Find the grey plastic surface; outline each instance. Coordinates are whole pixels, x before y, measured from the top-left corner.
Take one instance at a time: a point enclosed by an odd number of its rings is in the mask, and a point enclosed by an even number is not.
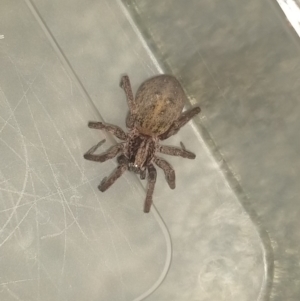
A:
[[[202,109],[201,127],[202,135],[230,169],[229,181],[234,188],[243,206],[250,215],[261,234],[262,242],[266,248],[268,293],[266,297],[278,301],[287,300],[296,301],[300,300],[300,238],[300,208],[299,204],[300,186],[300,141],[299,137],[300,127],[300,75],[299,38],[276,2],[255,0],[250,1],[196,0],[187,1],[179,0],[152,1],[143,0],[139,1],[125,1],[131,4],[131,8],[138,11],[138,25],[148,38],[157,55],[171,72],[179,77],[190,95],[194,104],[199,103]],[[300,20],[295,7],[294,21]]]
[[[73,300],[141,300],[148,296],[147,300],[262,300],[266,292],[267,265],[265,251],[258,230],[241,204],[200,134],[196,119],[165,143],[176,146],[182,140],[186,147],[197,155],[196,160],[168,157],[177,173],[177,188],[173,191],[169,189],[161,172],[159,172],[152,212],[147,215],[142,212],[145,193],[143,183],[133,174],[127,173],[105,193],[98,192],[97,186],[104,176],[108,175],[116,165],[115,161],[98,164],[82,159],[84,152],[106,136],[107,141],[102,150],[116,142],[111,137],[86,127],[89,120],[102,120],[124,127],[127,108],[124,93],[118,86],[121,75],[127,72],[135,89],[147,78],[162,71],[121,1],[41,1],[2,0],[0,14],[0,33],[5,36],[0,41],[0,217],[0,300]]]

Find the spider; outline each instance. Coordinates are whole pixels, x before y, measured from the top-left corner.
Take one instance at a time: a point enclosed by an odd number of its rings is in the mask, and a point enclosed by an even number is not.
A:
[[[165,160],[156,154],[159,153],[191,159],[195,159],[195,154],[185,149],[184,145],[180,142],[181,148],[170,146],[160,145],[159,142],[166,139],[175,134],[190,120],[201,111],[199,107],[195,107],[182,113],[186,97],[184,92],[180,84],[176,78],[170,75],[159,75],[149,79],[140,86],[134,99],[129,77],[125,75],[121,78],[120,86],[124,89],[129,107],[129,113],[126,119],[126,125],[129,130],[126,134],[120,127],[100,122],[89,122],[88,127],[107,131],[122,141],[105,152],[100,154],[95,154],[96,150],[102,145],[105,140],[100,142],[87,151],[84,155],[85,159],[98,162],[104,162],[117,156],[118,165],[111,175],[104,178],[98,187],[100,191],[104,192],[127,170],[134,172],[140,175],[140,179],[145,179],[148,171],[148,184],[144,206],[144,212],[149,213],[153,200],[153,195],[157,174],[154,164],[163,170],[168,184],[171,189],[175,189],[175,172],[171,165]]]

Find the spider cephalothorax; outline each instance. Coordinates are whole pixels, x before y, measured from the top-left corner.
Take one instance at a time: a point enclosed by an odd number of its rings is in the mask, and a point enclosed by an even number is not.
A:
[[[118,126],[105,124],[101,122],[89,122],[89,127],[108,131],[123,141],[111,147],[107,152],[98,155],[94,153],[103,141],[92,147],[84,156],[85,159],[100,162],[113,158],[120,154],[117,158],[118,166],[109,177],[103,179],[98,189],[103,192],[109,188],[126,170],[132,171],[140,175],[141,180],[145,178],[148,171],[148,185],[146,199],[144,207],[144,212],[149,212],[152,203],[152,199],[156,177],[156,171],[154,164],[163,169],[167,182],[171,189],[175,189],[175,172],[171,165],[165,160],[156,155],[157,152],[175,156],[180,156],[185,158],[194,159],[195,155],[185,149],[182,143],[180,148],[162,145],[158,144],[160,140],[164,140],[178,132],[180,128],[186,124],[191,118],[200,112],[200,108],[196,107],[181,114],[184,104],[185,95],[178,81],[173,76],[167,75],[160,75],[148,80],[141,85],[134,100],[128,76],[123,76],[121,82],[121,86],[125,91],[130,111],[125,123],[130,130],[127,134]]]
[[[151,163],[156,150],[157,139],[153,137],[148,136],[141,134],[135,129],[131,130],[127,136],[127,141],[124,146],[124,155],[128,158],[129,170],[139,173],[144,171],[149,164]]]

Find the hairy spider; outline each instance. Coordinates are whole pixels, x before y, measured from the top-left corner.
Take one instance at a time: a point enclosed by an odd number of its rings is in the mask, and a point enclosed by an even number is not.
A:
[[[175,134],[191,119],[200,112],[200,108],[196,107],[182,113],[186,96],[180,84],[175,77],[168,75],[160,75],[147,80],[143,83],[138,90],[134,99],[130,83],[129,76],[123,76],[120,85],[124,90],[126,95],[129,108],[129,113],[126,120],[126,125],[129,129],[129,133],[125,133],[120,127],[99,122],[88,122],[89,128],[105,130],[123,141],[111,147],[108,151],[101,154],[94,154],[98,148],[105,140],[100,142],[85,153],[84,158],[91,161],[102,162],[117,156],[118,167],[112,173],[109,177],[104,178],[98,187],[100,191],[104,192],[127,170],[132,171],[140,175],[141,180],[145,178],[148,171],[148,184],[144,209],[145,214],[149,212],[152,202],[154,188],[157,174],[154,163],[164,171],[167,183],[171,189],[175,189],[175,172],[171,165],[165,160],[157,156],[156,153],[161,153],[191,159],[195,158],[194,154],[186,150],[182,143],[180,148],[170,146],[160,145],[159,141],[164,140]]]

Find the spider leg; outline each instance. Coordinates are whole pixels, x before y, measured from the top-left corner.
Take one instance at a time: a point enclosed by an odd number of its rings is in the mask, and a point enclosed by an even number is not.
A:
[[[146,169],[144,169],[140,174],[140,179],[143,180],[146,178]]]
[[[144,212],[147,213],[149,212],[153,201],[153,196],[154,188],[156,180],[157,173],[155,167],[151,163],[148,167],[148,184],[146,197],[144,207]]]
[[[89,122],[88,125],[89,128],[98,129],[104,130],[112,134],[118,138],[118,139],[122,140],[126,140],[127,136],[123,130],[119,127],[115,125],[103,124],[105,123],[99,122]]]
[[[169,155],[176,156],[180,156],[184,158],[193,159],[197,156],[191,152],[186,150],[183,144],[181,142],[181,148],[179,148],[171,146],[159,145],[157,149],[158,152],[163,153]]]
[[[126,74],[125,76],[122,76],[120,84],[120,86],[124,91],[126,95],[129,108],[131,112],[135,111],[135,105],[134,98],[130,82],[129,78]]]
[[[117,161],[119,165],[128,164],[128,159],[124,156],[126,155],[121,154],[123,155],[121,155],[117,157]]]
[[[135,103],[133,94],[129,78],[126,74],[125,76],[122,76],[120,84],[120,86],[124,91],[126,95],[127,101],[129,108],[130,112],[126,119],[126,125],[128,128],[132,128],[134,124],[134,120],[135,120],[134,114],[136,111],[136,105]]]
[[[94,152],[106,141],[104,140],[103,140],[94,146],[84,154],[84,158],[91,161],[102,162],[114,158],[123,148],[123,143],[120,143],[113,146],[108,150],[105,152],[101,154],[94,154]]]
[[[165,176],[168,184],[171,189],[175,189],[175,181],[176,177],[175,176],[175,172],[171,165],[165,160],[159,157],[154,156],[156,157],[153,158],[153,162],[164,171]]]
[[[127,164],[124,163],[124,164],[119,165],[112,173],[109,177],[105,177],[102,181],[98,187],[98,189],[102,192],[106,191],[127,169]]]
[[[179,117],[172,125],[167,132],[164,133],[159,136],[159,138],[160,140],[164,140],[177,133],[180,129],[182,127],[188,122],[196,115],[200,113],[201,110],[200,107],[196,107],[182,113]]]

